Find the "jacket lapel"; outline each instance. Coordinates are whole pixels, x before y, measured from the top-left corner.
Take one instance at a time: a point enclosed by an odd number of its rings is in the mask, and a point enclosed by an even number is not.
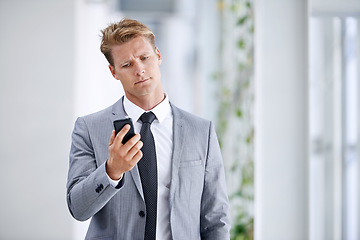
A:
[[[120,100],[113,105],[112,114],[111,118],[112,122],[119,119],[123,119],[128,116],[127,115],[124,109],[123,105],[123,101],[124,97],[123,96]],[[139,193],[143,199],[144,199],[140,176],[137,165],[135,165],[135,167],[129,171],[132,178],[136,186]]]
[[[170,209],[171,211],[174,200],[176,189],[179,184],[178,174],[184,142],[185,138],[184,129],[184,121],[183,121],[181,113],[178,108],[171,104],[173,115],[173,150],[172,159],[171,178],[170,197],[169,195],[170,205]]]

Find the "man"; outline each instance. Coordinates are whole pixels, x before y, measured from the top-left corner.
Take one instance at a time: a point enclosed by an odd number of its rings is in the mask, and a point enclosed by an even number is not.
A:
[[[228,200],[222,159],[213,124],[181,110],[169,102],[168,96],[164,93],[161,82],[160,66],[162,59],[160,51],[155,45],[155,38],[151,30],[136,20],[124,19],[117,23],[112,24],[102,31],[101,50],[109,62],[109,68],[114,78],[120,81],[126,95],[113,105],[99,112],[77,119],[73,132],[69,168],[67,190],[67,199],[69,210],[75,219],[83,221],[92,217],[86,239],[176,239],[182,240],[203,239],[214,239],[218,240],[229,239]],[[128,117],[132,119],[136,135],[123,144],[122,141],[131,126],[126,124],[116,136],[113,127],[113,121]]]

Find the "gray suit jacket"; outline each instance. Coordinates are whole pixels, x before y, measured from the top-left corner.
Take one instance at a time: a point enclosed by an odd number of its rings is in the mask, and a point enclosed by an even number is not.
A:
[[[112,239],[137,240],[144,239],[145,221],[143,214],[145,207],[140,177],[137,166],[124,175],[121,186],[118,190],[110,185],[105,171],[105,163],[109,156],[108,149],[108,143],[113,127],[113,120],[125,118],[126,114],[123,108],[123,97],[118,102],[102,111],[77,119],[72,136],[67,188],[67,201],[70,212],[75,219],[83,221],[92,217],[86,239]],[[173,149],[169,203],[170,207],[170,227],[173,240],[184,240],[207,239],[222,240],[229,239],[229,233],[230,227],[228,215],[228,200],[222,158],[214,128],[211,122],[194,116],[176,107],[171,105],[173,116]]]

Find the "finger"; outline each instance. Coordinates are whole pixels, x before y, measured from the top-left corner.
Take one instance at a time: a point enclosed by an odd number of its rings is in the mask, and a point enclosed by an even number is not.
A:
[[[135,134],[135,136],[134,136],[123,145],[120,138],[116,137],[113,145],[109,147],[109,151],[110,149],[111,148],[114,153],[124,161],[128,161],[129,162],[132,158],[134,154],[130,155],[129,154],[130,149],[140,140],[140,136],[139,134]],[[111,153],[110,154],[111,156]]]
[[[140,138],[140,135],[141,134],[137,133],[122,146],[123,150],[127,152],[131,150],[130,149],[134,147],[137,142],[139,142]]]
[[[131,161],[134,157],[140,150],[143,146],[143,142],[141,141],[139,141],[129,150],[128,155],[128,156]]]
[[[111,146],[112,145],[115,139],[115,130],[113,130],[111,136],[110,135],[109,146]]]
[[[127,164],[126,164],[128,168],[127,171],[129,171],[134,168],[134,167],[139,161],[141,159],[143,155],[141,150],[140,149],[130,161],[127,161]]]
[[[130,160],[131,165],[135,166],[142,158],[143,156],[143,154],[141,150],[139,150],[134,156],[131,161]]]

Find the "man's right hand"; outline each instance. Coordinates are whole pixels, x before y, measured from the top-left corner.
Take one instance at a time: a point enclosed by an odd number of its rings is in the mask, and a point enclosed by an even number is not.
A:
[[[109,177],[114,180],[118,180],[122,177],[124,173],[131,170],[143,156],[141,149],[143,145],[142,141],[140,141],[140,134],[137,134],[134,136],[124,144],[122,144],[122,140],[127,132],[128,132],[131,126],[127,124],[121,129],[117,135],[115,135],[115,130],[113,130],[110,139],[108,148],[109,152],[109,158],[106,164],[106,171]]]

